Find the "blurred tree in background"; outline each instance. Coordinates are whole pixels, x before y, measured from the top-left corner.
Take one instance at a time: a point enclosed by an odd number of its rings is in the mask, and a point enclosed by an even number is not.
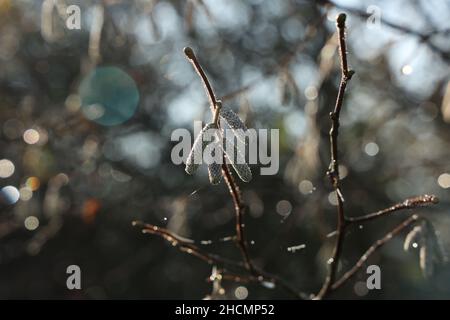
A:
[[[450,51],[450,1],[410,1],[200,0],[179,1],[147,0],[113,0],[95,1],[59,0],[0,0],[0,298],[202,298],[211,291],[211,266],[171,248],[161,239],[141,234],[130,225],[136,219],[163,226],[174,232],[197,241],[212,240],[204,249],[239,260],[238,252],[231,241],[219,241],[234,233],[234,210],[225,185],[210,186],[205,171],[192,177],[171,161],[171,132],[179,127],[193,130],[193,120],[211,121],[207,100],[197,76],[181,51],[186,45],[195,49],[218,95],[253,128],[278,128],[280,132],[280,170],[276,176],[255,176],[250,183],[240,185],[249,210],[245,222],[250,254],[255,263],[307,292],[317,292],[324,278],[333,243],[336,198],[325,174],[329,164],[329,114],[334,105],[340,76],[334,18],[339,11],[348,13],[349,64],[356,72],[348,89],[341,116],[340,155],[342,186],[346,196],[345,209],[350,217],[376,211],[413,195],[428,193],[439,196],[439,205],[419,210],[434,223],[444,247],[450,249],[450,94],[449,73]],[[403,236],[390,242],[368,261],[381,266],[382,290],[366,291],[364,269],[335,294],[334,298],[448,298],[450,294],[450,266],[443,266],[427,279],[422,276],[416,252],[402,252]],[[374,221],[352,229],[346,241],[341,268],[345,271],[376,240],[402,220],[405,214],[400,212],[387,219]],[[227,297],[236,299],[236,288],[245,286],[250,298],[290,298],[278,288],[223,282]],[[69,291],[66,287],[66,266],[78,264],[82,271],[82,290]],[[81,30],[67,29],[67,7],[75,4],[81,8]],[[303,244],[302,250],[288,249]]]

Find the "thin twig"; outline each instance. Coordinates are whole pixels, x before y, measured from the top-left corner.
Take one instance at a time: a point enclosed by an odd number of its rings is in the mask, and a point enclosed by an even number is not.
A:
[[[270,283],[283,289],[299,299],[308,299],[307,295],[295,289],[288,283],[279,277],[254,266],[249,256],[244,230],[244,220],[243,222],[244,211],[246,207],[242,200],[239,188],[232,175],[223,157],[222,171],[225,181],[228,187],[233,200],[236,214],[236,241],[241,253],[243,259],[243,263],[228,260],[216,255],[205,252],[195,245],[192,240],[184,238],[173,233],[166,229],[152,225],[139,222],[133,222],[133,225],[141,227],[143,232],[158,235],[178,248],[182,251],[192,255],[210,264],[219,265],[229,265],[243,268],[250,273],[250,276],[244,276],[234,277],[235,280],[240,279],[257,281],[261,286]],[[202,80],[211,104],[211,111],[213,114],[214,122],[218,122],[218,105],[217,100],[211,85],[196,56],[191,48],[185,48],[184,52],[188,59],[192,64]]]
[[[226,162],[225,157],[223,158],[222,169],[224,179],[228,187],[233,200],[236,214],[236,227],[237,243],[242,255],[246,267],[253,275],[257,275],[255,268],[249,256],[247,242],[244,233],[244,223],[243,218],[245,206],[242,200],[239,188],[232,175]],[[184,50],[185,55],[192,64],[194,68],[202,80],[211,104],[211,111],[215,119],[217,115],[216,109],[217,107],[217,100],[212,87],[195,54],[191,48],[187,47]]]
[[[189,47],[185,47],[187,48],[184,48],[184,53],[193,66],[196,72],[197,72],[201,79],[207,93],[207,95],[210,101],[211,112],[214,114],[214,112],[217,102],[213,89],[204,71],[195,55],[193,50]]]
[[[221,256],[209,253],[201,249],[191,240],[178,235],[164,228],[149,224],[144,223],[140,221],[134,221],[131,225],[141,228],[142,232],[146,234],[153,234],[158,236],[169,242],[172,246],[177,247],[180,251],[191,255],[211,265],[233,268],[248,271],[245,265],[241,262],[236,261],[224,258]],[[266,287],[268,283],[272,283],[274,286],[278,286],[288,293],[300,299],[307,299],[308,295],[295,289],[288,283],[276,275],[270,273],[260,269],[256,269],[255,271],[258,275],[239,275],[233,274],[234,276],[227,278],[236,282],[254,282]],[[223,274],[232,274],[225,270]]]
[[[321,299],[328,293],[335,278],[339,260],[342,250],[345,230],[346,226],[346,221],[344,213],[344,198],[340,186],[339,170],[338,149],[338,136],[340,121],[340,112],[343,104],[343,100],[347,84],[355,72],[348,69],[345,33],[345,25],[346,15],[341,13],[336,20],[339,41],[341,72],[341,80],[334,110],[330,114],[332,125],[329,133],[331,150],[331,162],[327,174],[332,184],[336,194],[337,200],[337,219],[338,217],[336,236],[336,241],[332,257],[329,261],[329,269],[327,277],[323,285],[316,298]]]
[[[434,195],[421,195],[413,198],[409,198],[400,203],[398,203],[388,208],[375,212],[361,216],[357,217],[346,217],[346,221],[349,223],[361,223],[369,221],[383,216],[388,215],[397,211],[408,209],[412,209],[421,206],[425,206],[438,203],[438,198]]]
[[[131,225],[141,228],[143,233],[148,234],[152,234],[157,235],[161,237],[172,245],[180,249],[180,251],[193,255],[209,264],[213,264],[221,266],[230,266],[234,267],[243,268],[243,264],[232,260],[226,259],[216,255],[205,252],[188,239],[182,237],[173,233],[167,229],[150,224],[148,224],[138,221],[134,221]]]
[[[417,215],[412,215],[385,235],[384,237],[376,241],[360,258],[355,265],[340,278],[334,283],[332,285],[330,289],[335,290],[339,288],[347,281],[358,272],[359,269],[361,268],[371,255],[405,229],[415,222],[419,221],[420,217]]]
[[[243,257],[245,265],[250,272],[255,275],[257,274],[255,267],[252,262],[249,256],[247,243],[244,231],[244,223],[243,219],[244,211],[246,207],[242,200],[239,188],[230,172],[228,165],[225,162],[225,158],[223,158],[222,170],[224,177],[224,179],[232,196],[236,214],[236,220],[235,225],[236,229],[237,243]]]
[[[143,232],[155,234],[165,239],[182,251],[193,255],[210,264],[216,264],[223,265],[228,264],[237,267],[242,267],[251,274],[248,276],[235,276],[230,278],[237,280],[238,279],[246,281],[250,280],[255,281],[262,285],[270,283],[281,288],[300,299],[307,299],[308,295],[299,291],[278,276],[269,273],[255,266],[250,259],[246,238],[244,232],[244,223],[243,219],[246,206],[243,202],[239,188],[232,175],[226,162],[224,156],[222,167],[222,172],[234,203],[236,215],[236,242],[241,252],[243,263],[234,262],[205,252],[195,245],[190,239],[186,239],[170,232],[169,230],[152,225],[136,222],[132,223],[143,228]],[[188,47],[184,49],[185,55],[192,64],[194,68],[201,78],[210,102],[211,111],[213,115],[214,121],[218,124],[218,118],[219,104],[212,87],[195,54],[191,48]]]
[[[345,36],[345,25],[346,15],[342,13],[337,18],[337,26],[339,41],[341,73],[341,79],[338,94],[333,112],[330,115],[332,123],[330,132],[331,160],[329,168],[327,173],[335,191],[337,199],[337,214],[338,220],[336,234],[336,240],[333,255],[329,262],[330,265],[327,277],[321,289],[314,299],[322,299],[333,290],[337,289],[358,271],[370,255],[396,235],[419,218],[415,215],[411,216],[381,239],[375,242],[352,268],[337,281],[335,282],[337,271],[343,248],[345,235],[347,228],[350,224],[366,222],[389,214],[401,210],[414,208],[426,205],[438,203],[438,198],[433,195],[424,195],[407,199],[402,202],[380,211],[369,214],[359,217],[346,217],[344,211],[344,198],[340,186],[338,152],[338,137],[340,121],[340,112],[342,108],[344,96],[347,84],[353,75],[353,71],[348,69],[346,41]]]
[[[345,33],[345,26],[346,14],[340,14],[337,18],[337,28],[339,40],[341,75],[341,79],[334,109],[330,114],[331,122],[331,128],[329,134],[330,139],[331,159],[327,174],[337,196],[337,220],[336,241],[327,276],[322,287],[314,299],[321,299],[344,284],[359,270],[373,253],[409,226],[420,219],[417,215],[411,216],[383,237],[374,243],[361,257],[352,268],[336,281],[338,265],[342,254],[345,235],[348,226],[354,223],[360,223],[369,221],[403,209],[410,209],[431,204],[438,203],[438,198],[433,195],[424,195],[407,199],[386,209],[358,217],[346,217],[344,211],[344,197],[340,186],[338,148],[338,140],[340,120],[340,113],[342,108],[344,96],[348,81],[352,78],[354,71],[348,69]],[[241,283],[254,282],[267,287],[271,285],[278,286],[298,298],[307,299],[311,297],[297,290],[279,276],[271,274],[254,265],[250,258],[246,238],[244,232],[244,215],[246,207],[242,199],[239,187],[233,177],[224,157],[222,167],[222,172],[234,204],[236,216],[236,233],[235,240],[241,252],[242,262],[233,261],[204,251],[197,246],[193,240],[184,238],[165,229],[153,225],[137,222],[133,224],[141,227],[143,232],[158,235],[179,249],[204,261],[215,266],[227,266],[246,271],[249,274],[241,274],[231,273],[227,270],[220,271],[223,279]],[[184,48],[185,54],[202,80],[204,86],[209,99],[214,121],[220,129],[220,123],[218,119],[220,105],[215,95],[212,87],[196,56],[191,48]]]
[[[353,75],[353,71],[348,69],[346,41],[345,34],[345,25],[346,15],[342,13],[337,17],[337,26],[339,41],[341,73],[341,79],[338,94],[333,112],[330,115],[332,123],[330,132],[331,160],[329,168],[327,173],[335,191],[337,199],[337,214],[338,220],[337,225],[335,246],[332,257],[329,262],[330,265],[327,277],[321,289],[315,298],[320,300],[331,291],[337,288],[357,271],[367,259],[369,255],[389,240],[392,236],[397,234],[418,218],[415,215],[409,218],[402,224],[373,245],[369,249],[361,258],[350,271],[345,274],[342,278],[335,283],[336,276],[339,262],[343,248],[345,235],[347,228],[350,224],[366,222],[385,215],[401,210],[414,208],[420,206],[437,203],[438,201],[437,197],[433,195],[424,195],[407,199],[402,202],[383,210],[359,217],[346,217],[344,213],[344,198],[340,186],[338,152],[338,139],[340,120],[340,112],[342,108],[344,96],[347,84]]]

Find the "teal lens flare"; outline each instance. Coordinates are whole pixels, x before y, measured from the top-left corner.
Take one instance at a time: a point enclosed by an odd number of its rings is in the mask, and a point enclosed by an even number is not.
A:
[[[79,88],[79,93],[82,103],[82,111],[85,117],[92,121],[105,126],[111,126],[120,124],[126,121],[132,117],[136,111],[139,100],[139,93],[134,80],[125,72],[119,68],[115,67],[98,67],[88,74],[82,81]]]

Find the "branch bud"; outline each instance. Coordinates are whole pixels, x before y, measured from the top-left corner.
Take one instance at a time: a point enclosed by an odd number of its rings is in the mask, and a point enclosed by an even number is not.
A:
[[[195,55],[193,50],[189,47],[186,47],[183,49],[184,53],[188,59],[192,59],[191,60],[195,58]]]
[[[340,13],[336,19],[338,29],[339,28],[345,28],[346,14],[342,13]]]
[[[348,70],[347,74],[346,76],[349,81],[355,73],[355,71],[353,70]]]

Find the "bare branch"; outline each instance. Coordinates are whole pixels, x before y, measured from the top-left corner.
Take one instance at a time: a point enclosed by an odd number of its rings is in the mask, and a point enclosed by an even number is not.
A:
[[[191,240],[185,238],[173,233],[167,229],[150,224],[148,224],[138,221],[133,221],[132,225],[141,228],[143,233],[148,234],[153,234],[159,236],[181,251],[187,253],[196,257],[210,264],[222,266],[231,266],[236,267],[243,268],[243,264],[232,260],[222,258],[222,257],[208,253],[202,250]]]
[[[209,99],[210,101],[211,112],[214,114],[214,110],[216,106],[217,101],[212,87],[195,54],[193,50],[189,47],[185,47],[184,49],[184,53],[189,61],[190,61],[196,71],[200,77],[202,81]]]
[[[229,170],[224,157],[222,166],[222,170],[224,177],[224,179],[229,189],[231,196],[232,196],[236,214],[236,223],[235,223],[237,239],[237,243],[242,255],[247,268],[252,274],[256,275],[255,269],[248,254],[247,243],[244,232],[244,226],[243,217],[244,211],[246,207],[242,200],[239,188]]]
[[[193,240],[182,237],[164,228],[149,224],[144,223],[140,221],[133,221],[132,225],[141,228],[143,233],[156,235],[162,238],[178,249],[182,252],[192,255],[209,264],[224,267],[230,267],[248,271],[246,265],[240,262],[224,258],[218,255],[208,253],[198,247]],[[308,299],[308,295],[297,290],[279,277],[260,269],[256,269],[255,272],[258,275],[237,275],[224,270],[224,274],[228,274],[227,280],[244,283],[249,282],[254,282],[266,287],[269,286],[266,284],[273,284],[274,287],[278,286],[288,293],[300,299]]]
[[[222,168],[224,179],[228,187],[233,200],[236,214],[236,227],[237,243],[240,250],[247,269],[254,275],[256,275],[255,268],[253,265],[248,253],[247,244],[244,234],[244,225],[243,218],[245,206],[241,198],[239,187],[232,176],[224,157],[223,159]],[[211,111],[215,120],[217,119],[217,113],[215,109],[218,102],[211,85],[198,60],[194,52],[191,48],[187,47],[184,50],[185,55],[192,64],[202,80],[208,94],[211,104]]]
[[[341,72],[341,79],[338,94],[333,112],[330,113],[332,124],[330,132],[331,160],[327,174],[332,184],[336,194],[337,200],[337,213],[338,219],[336,235],[336,242],[330,263],[328,275],[323,285],[316,298],[321,299],[328,293],[335,278],[339,259],[342,251],[346,223],[343,204],[344,200],[343,194],[340,188],[338,150],[338,131],[340,123],[340,112],[343,104],[343,100],[347,84],[354,72],[348,69],[345,33],[345,25],[346,15],[341,13],[336,20],[339,41]]]
[[[359,269],[361,268],[371,255],[401,232],[412,224],[422,219],[417,215],[412,215],[388,233],[382,238],[378,240],[364,253],[353,267],[348,271],[338,280],[331,286],[331,290],[335,290],[342,286],[342,285],[358,272]]]
[[[430,205],[438,203],[438,198],[434,195],[421,195],[413,198],[409,198],[400,203],[398,203],[388,208],[375,212],[358,217],[346,217],[346,221],[349,223],[360,223],[369,221],[401,210],[417,208],[417,207]]]

